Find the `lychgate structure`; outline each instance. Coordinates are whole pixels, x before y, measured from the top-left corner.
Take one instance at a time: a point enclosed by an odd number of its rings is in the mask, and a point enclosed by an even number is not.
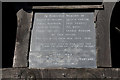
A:
[[[30,5],[24,6],[27,8],[25,9],[20,9],[17,13],[17,28],[16,41],[14,55],[13,64],[13,68],[8,68],[3,69],[3,79],[8,78],[26,79],[30,79],[31,78],[35,80],[45,78],[119,78],[120,76],[119,68],[112,68],[111,49],[110,32],[110,28],[111,18],[114,7],[116,3],[114,2],[101,2],[97,3],[81,3],[76,5],[75,3],[71,4],[66,4],[60,3],[59,5],[55,5],[55,3],[51,3],[51,5],[44,5],[40,4],[34,5]]]

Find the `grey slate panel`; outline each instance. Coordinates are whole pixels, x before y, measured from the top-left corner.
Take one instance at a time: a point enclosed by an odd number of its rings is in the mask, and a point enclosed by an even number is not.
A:
[[[33,28],[31,36],[30,50],[29,55],[29,68],[94,68],[98,67],[96,65],[96,35],[94,21],[94,13],[92,12],[83,12],[79,13],[35,13],[34,21],[33,24]]]

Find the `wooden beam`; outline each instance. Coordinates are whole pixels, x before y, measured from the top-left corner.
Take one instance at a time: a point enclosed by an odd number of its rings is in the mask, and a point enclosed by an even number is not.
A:
[[[61,6],[33,6],[32,9],[86,9],[99,8],[103,8],[103,5],[63,5]]]
[[[90,69],[91,68],[87,69],[82,69],[84,68],[76,69],[36,69],[20,68],[5,68],[3,69],[2,70],[2,78],[4,79],[8,79],[8,80],[12,79],[12,80],[14,79],[19,80],[17,79],[24,80],[22,79],[28,80],[28,78],[32,78],[32,80],[36,80],[40,79],[44,80],[44,78],[54,78],[56,80],[55,78],[77,78],[74,80],[76,80],[80,78],[102,78],[100,79],[109,78],[111,80],[112,77],[112,79],[113,80],[113,78],[118,78],[116,79],[120,78],[120,68],[106,68]]]

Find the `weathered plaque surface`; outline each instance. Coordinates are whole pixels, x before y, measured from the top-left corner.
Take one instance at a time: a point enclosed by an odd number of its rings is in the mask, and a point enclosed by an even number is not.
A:
[[[96,36],[94,22],[94,13],[92,12],[83,12],[79,13],[35,13],[34,21],[33,24],[33,28],[31,36],[30,50],[29,55],[29,68],[96,68]]]

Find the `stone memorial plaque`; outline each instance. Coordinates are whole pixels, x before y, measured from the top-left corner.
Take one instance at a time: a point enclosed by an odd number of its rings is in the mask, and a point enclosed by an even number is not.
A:
[[[96,68],[96,35],[94,21],[94,13],[92,12],[83,12],[79,13],[35,13],[34,21],[33,23],[33,27],[31,35],[31,39],[29,57],[29,68]]]

